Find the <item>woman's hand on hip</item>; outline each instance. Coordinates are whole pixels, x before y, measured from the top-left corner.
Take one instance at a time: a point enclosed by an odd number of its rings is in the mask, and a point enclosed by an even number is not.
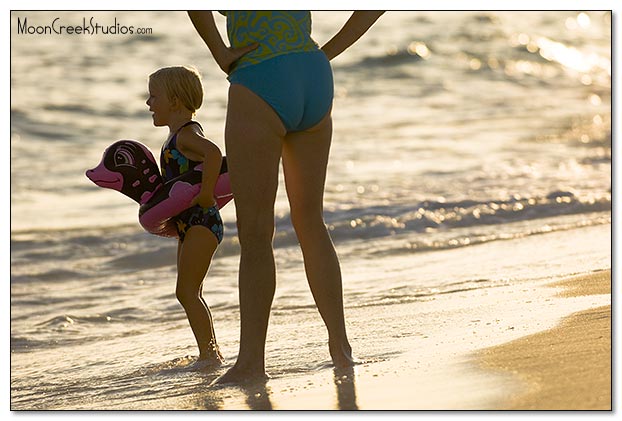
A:
[[[218,57],[215,58],[219,66],[224,72],[228,74],[231,72],[232,66],[235,62],[245,55],[259,47],[259,43],[254,43],[246,46],[234,48],[235,47],[229,47],[222,50]]]
[[[208,47],[218,65],[225,73],[229,74],[233,63],[249,52],[257,48],[259,44],[255,43],[242,47],[237,48],[227,47],[219,33],[214,20],[212,11],[194,11],[188,11],[188,14],[196,30]]]

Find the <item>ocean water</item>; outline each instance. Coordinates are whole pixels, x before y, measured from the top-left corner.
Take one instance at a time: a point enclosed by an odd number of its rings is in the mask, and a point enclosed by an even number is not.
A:
[[[387,12],[361,41],[333,62],[335,79],[334,134],[325,198],[325,218],[342,261],[346,314],[363,314],[361,309],[457,296],[459,292],[506,286],[610,267],[611,179],[611,13],[590,11],[508,12],[426,12]],[[11,405],[13,409],[54,409],[155,408],[164,397],[188,395],[214,378],[190,369],[197,351],[184,314],[174,297],[176,241],[147,235],[137,223],[137,205],[121,194],[94,186],[83,174],[98,163],[105,148],[118,139],[138,139],[157,152],[168,133],[152,126],[146,104],[148,75],[162,65],[193,64],[201,71],[206,89],[204,104],[197,116],[207,135],[224,150],[223,132],[228,84],[183,12],[11,12]],[[305,282],[301,256],[289,218],[284,188],[277,195],[277,231],[275,239],[278,281],[268,345],[268,371],[281,377],[328,368],[327,338]],[[237,272],[238,252],[233,203],[222,210],[226,234],[205,282],[204,295],[214,315],[217,338],[229,363],[235,360],[238,336]],[[348,320],[356,353],[371,360],[391,358],[392,348],[365,332],[361,319]],[[345,12],[313,12],[314,38],[322,45],[350,15]],[[47,26],[80,26],[92,23],[102,26],[97,35],[44,33]],[[218,408],[219,402],[187,403],[187,407]],[[216,17],[222,30],[225,18]]]

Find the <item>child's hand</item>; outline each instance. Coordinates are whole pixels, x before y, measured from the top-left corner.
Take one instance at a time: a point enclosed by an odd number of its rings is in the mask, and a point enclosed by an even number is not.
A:
[[[191,207],[198,205],[202,207],[203,208],[209,208],[215,206],[217,203],[212,195],[202,195],[200,194],[195,197],[191,203]]]

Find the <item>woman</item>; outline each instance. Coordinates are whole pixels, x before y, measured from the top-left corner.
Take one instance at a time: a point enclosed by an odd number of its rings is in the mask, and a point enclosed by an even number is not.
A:
[[[302,249],[306,274],[315,301],[329,333],[329,351],[335,367],[347,367],[355,364],[345,330],[341,273],[338,258],[323,219],[323,194],[332,133],[331,113],[333,94],[332,71],[328,62],[349,47],[369,29],[383,12],[355,11],[341,30],[320,49],[311,37],[311,20],[309,11],[241,11],[227,12],[227,30],[231,48],[225,45],[216,27],[211,11],[195,11],[188,13],[197,31],[207,45],[221,69],[229,75],[230,84],[225,132],[225,142],[232,189],[235,198],[238,233],[241,247],[239,278],[239,292],[241,319],[240,348],[236,364],[219,379],[218,383],[241,382],[250,378],[265,377],[265,342],[270,310],[275,290],[275,264],[272,245],[274,230],[274,205],[278,184],[279,161],[283,159],[283,169],[293,225]]]

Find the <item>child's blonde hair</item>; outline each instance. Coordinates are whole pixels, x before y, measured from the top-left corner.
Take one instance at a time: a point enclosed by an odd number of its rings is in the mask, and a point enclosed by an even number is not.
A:
[[[159,69],[149,76],[149,81],[163,87],[170,101],[176,96],[184,106],[194,114],[201,106],[203,99],[203,88],[200,74],[197,69],[191,66],[172,66]]]

